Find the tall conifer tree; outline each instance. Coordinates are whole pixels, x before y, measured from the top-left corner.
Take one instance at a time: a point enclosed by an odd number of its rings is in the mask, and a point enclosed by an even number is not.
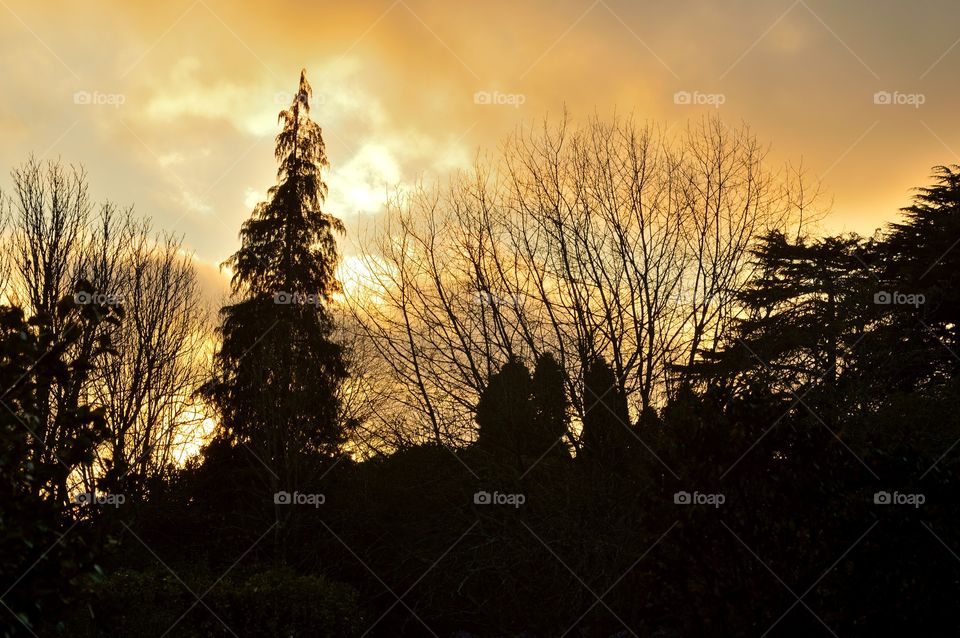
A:
[[[335,272],[339,257],[334,232],[343,232],[342,221],[322,211],[327,188],[321,173],[328,165],[321,128],[309,118],[311,88],[302,71],[298,90],[289,108],[279,114],[282,130],[277,136],[275,154],[279,164],[277,184],[269,190],[267,200],[258,204],[240,231],[242,247],[223,264],[232,270],[231,286],[235,302],[221,309],[221,345],[216,357],[217,376],[202,389],[206,397],[219,410],[222,438],[250,449],[271,471],[274,486],[294,487],[303,477],[299,460],[307,453],[331,456],[339,452],[345,440],[337,389],[347,375],[342,350],[331,338],[333,323],[327,306],[340,287]]]

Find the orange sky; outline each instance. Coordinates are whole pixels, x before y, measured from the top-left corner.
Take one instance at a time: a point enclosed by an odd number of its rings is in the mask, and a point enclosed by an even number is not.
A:
[[[954,121],[960,99],[960,4],[953,0],[744,0],[708,1],[538,0],[521,3],[496,0],[476,3],[411,0],[355,2],[175,0],[161,3],[0,0],[0,163],[5,171],[32,153],[86,164],[95,197],[134,204],[160,227],[181,232],[202,263],[216,264],[236,249],[238,228],[275,177],[272,147],[277,111],[288,102],[301,67],[306,67],[317,98],[313,114],[324,128],[331,164],[329,209],[354,230],[379,211],[386,191],[419,178],[432,179],[471,162],[478,148],[493,149],[519,122],[558,114],[565,104],[575,118],[618,111],[672,125],[717,109],[731,123],[748,122],[761,139],[772,144],[774,160],[801,160],[834,200],[826,229],[868,232],[891,219],[934,164],[960,162],[960,129]],[[891,104],[875,104],[877,91],[889,91]]]

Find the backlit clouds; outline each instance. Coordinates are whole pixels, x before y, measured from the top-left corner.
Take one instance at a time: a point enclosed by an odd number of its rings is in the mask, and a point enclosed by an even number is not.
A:
[[[814,175],[822,175],[835,203],[828,227],[868,232],[892,216],[933,164],[959,161],[960,131],[954,122],[960,49],[960,5],[946,0],[913,3],[892,1],[758,0],[719,3],[700,0],[445,3],[420,1],[335,3],[294,0],[243,3],[219,1],[41,3],[7,0],[0,7],[0,63],[4,67],[0,113],[0,164],[9,168],[33,152],[86,164],[95,196],[134,204],[160,227],[183,233],[200,258],[215,264],[236,249],[239,225],[274,180],[276,167],[272,154],[277,113],[288,102],[300,68],[306,66],[315,94],[313,113],[325,133],[331,165],[328,209],[352,226],[380,212],[386,193],[422,178],[433,179],[470,164],[478,148],[493,150],[518,124],[568,109],[574,118],[619,112],[676,125],[716,110],[717,101],[695,96],[722,96],[719,115],[733,122],[746,121],[773,146],[773,160],[800,160]],[[923,106],[874,103],[878,90],[925,95]],[[688,104],[676,99],[678,91],[692,95]]]

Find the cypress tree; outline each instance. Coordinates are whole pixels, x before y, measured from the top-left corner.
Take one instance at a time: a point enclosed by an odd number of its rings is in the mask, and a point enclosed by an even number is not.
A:
[[[243,444],[271,469],[273,487],[294,488],[303,477],[300,460],[306,455],[334,456],[340,451],[347,435],[341,417],[337,390],[347,374],[341,347],[331,339],[333,324],[328,306],[334,293],[342,290],[334,274],[339,257],[334,233],[345,230],[340,220],[322,211],[327,188],[321,173],[328,165],[321,128],[309,118],[311,88],[302,71],[298,90],[290,107],[278,114],[282,129],[276,138],[275,156],[279,164],[276,185],[269,190],[267,200],[258,204],[240,231],[242,247],[223,264],[232,270],[231,285],[234,303],[221,308],[220,347],[215,358],[217,374],[201,391],[220,414],[220,436],[235,444]]]

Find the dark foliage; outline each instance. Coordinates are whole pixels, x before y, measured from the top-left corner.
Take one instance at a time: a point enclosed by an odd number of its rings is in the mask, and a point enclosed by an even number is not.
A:
[[[632,448],[635,437],[629,415],[627,399],[611,367],[603,358],[597,358],[589,366],[583,380],[583,399],[584,410],[581,453],[584,459],[591,461],[598,461],[612,470],[618,464],[624,460],[624,455]]]
[[[101,411],[85,403],[79,394],[62,403],[53,420],[57,445],[53,460],[48,461],[44,428],[43,401],[52,387],[63,391],[78,387],[82,379],[91,372],[92,359],[109,352],[110,344],[104,336],[93,350],[77,354],[76,344],[96,333],[100,323],[118,321],[119,309],[93,304],[77,304],[72,295],[57,302],[50,315],[37,315],[27,321],[19,308],[0,306],[0,440],[0,599],[5,607],[4,636],[29,635],[40,619],[56,617],[71,600],[79,580],[97,574],[95,562],[104,533],[110,526],[97,511],[95,504],[73,499],[66,492],[71,471],[88,461],[97,445],[106,439],[107,433]],[[107,492],[118,477],[112,470],[99,484]],[[91,526],[91,519],[99,523],[96,529]],[[90,291],[85,285],[78,292]]]
[[[348,586],[327,582],[323,577],[299,575],[289,569],[279,568],[239,575],[231,573],[220,579],[216,574],[188,574],[185,579],[158,566],[142,572],[125,569],[117,569],[102,581],[87,587],[87,604],[69,615],[66,624],[70,636],[81,637],[153,635],[173,635],[194,638],[235,635],[234,628],[246,636],[264,637],[289,636],[323,636],[329,638],[347,638],[360,635],[363,621],[358,609],[357,592]],[[209,590],[199,604],[195,595]]]
[[[290,108],[279,113],[283,129],[277,137],[278,184],[270,189],[268,201],[259,203],[241,230],[242,247],[225,263],[233,269],[232,290],[240,300],[221,309],[221,345],[216,357],[217,375],[201,392],[220,414],[220,436],[234,445],[243,446],[262,462],[272,480],[273,491],[297,488],[311,469],[295,462],[304,451],[330,457],[337,455],[346,439],[346,425],[341,421],[337,389],[347,374],[341,347],[331,339],[333,326],[326,304],[340,288],[335,276],[338,254],[333,232],[343,231],[341,222],[320,209],[328,189],[320,173],[328,164],[320,127],[309,118],[310,86],[302,72],[299,87]]]
[[[188,465],[154,482],[100,559],[107,575],[100,582],[86,581],[101,536],[115,528],[105,515],[66,509],[67,476],[102,440],[102,419],[77,396],[55,415],[63,463],[42,463],[29,427],[49,387],[73,388],[95,361],[72,355],[71,343],[114,315],[104,308],[63,303],[57,309],[62,338],[52,335],[49,319],[5,308],[0,316],[3,393],[0,534],[5,604],[15,617],[8,634],[33,626],[46,635],[169,635],[398,636],[798,636],[957,635],[960,625],[952,606],[960,590],[958,503],[960,385],[957,324],[957,245],[960,241],[960,167],[940,167],[898,223],[874,237],[791,237],[773,231],[754,247],[755,278],[737,297],[740,314],[720,341],[683,368],[661,405],[637,410],[613,368],[600,355],[589,361],[582,379],[567,379],[554,356],[509,359],[487,381],[476,408],[477,442],[456,450],[437,445],[409,446],[360,462],[343,453],[349,430],[336,397],[346,369],[327,305],[336,289],[336,220],[321,211],[326,161],[320,129],[306,117],[310,90],[304,77],[277,139],[279,183],[242,229],[243,247],[231,258],[237,302],[223,309],[217,376],[202,391],[220,412],[222,432]],[[79,586],[80,604],[65,613],[63,606]],[[122,467],[102,477],[108,490]],[[303,499],[280,500],[278,489]],[[91,352],[106,355],[108,342]]]

